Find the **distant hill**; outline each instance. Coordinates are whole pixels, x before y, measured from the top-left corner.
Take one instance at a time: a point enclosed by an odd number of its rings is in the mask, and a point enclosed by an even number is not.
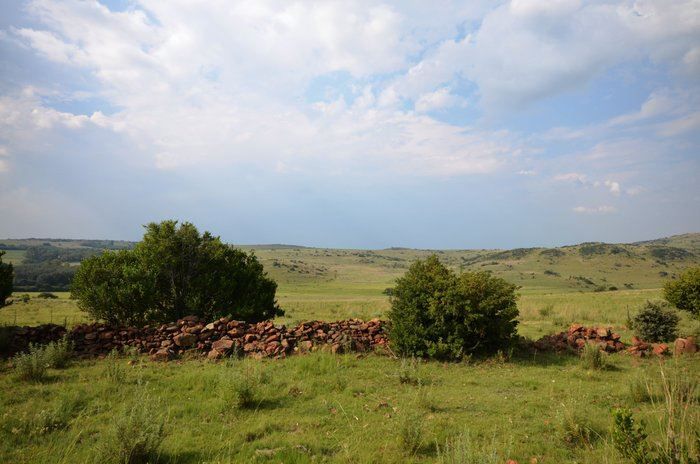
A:
[[[389,285],[408,268],[414,260],[434,254],[455,270],[487,270],[523,287],[524,292],[529,289],[565,291],[614,291],[632,289],[659,288],[667,280],[676,278],[687,267],[700,265],[700,232],[652,240],[623,244],[592,242],[552,248],[539,247],[504,250],[420,250],[397,247],[379,250],[361,250],[318,248],[281,244],[244,245],[243,249],[254,250],[270,275],[282,285],[289,283],[316,283],[347,279],[374,286]],[[4,259],[16,264],[16,274],[21,277],[21,290],[57,290],[66,289],[78,263],[83,258],[107,249],[126,249],[134,247],[135,242],[112,240],[30,239],[0,239],[0,250],[8,251]]]

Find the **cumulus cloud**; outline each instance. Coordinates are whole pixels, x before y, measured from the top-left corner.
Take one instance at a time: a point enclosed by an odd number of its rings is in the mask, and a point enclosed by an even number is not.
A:
[[[606,214],[613,213],[617,211],[615,207],[608,205],[603,205],[599,206],[592,207],[582,206],[577,206],[573,208],[573,212],[584,214]]]

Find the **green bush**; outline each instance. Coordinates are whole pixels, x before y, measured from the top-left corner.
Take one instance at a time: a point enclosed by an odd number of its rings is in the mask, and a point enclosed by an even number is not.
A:
[[[397,280],[391,300],[391,309],[389,313],[391,347],[401,355],[450,359],[457,359],[472,353],[492,353],[508,344],[515,336],[517,323],[516,286],[485,272],[467,272],[457,275],[446,267],[434,255],[424,260],[419,260],[413,263],[405,275]]]
[[[10,263],[3,263],[2,258],[6,251],[0,251],[0,307],[4,306],[6,301],[11,295],[13,291],[13,265]]]
[[[12,328],[3,324],[0,324],[0,358],[9,354],[10,349],[12,342],[12,335],[13,333]]]
[[[647,301],[639,312],[632,318],[631,323],[636,335],[643,340],[650,342],[662,342],[674,340],[677,336],[678,331],[677,327],[680,319],[676,311],[665,302],[661,301]]]
[[[265,382],[265,372],[256,372],[250,369],[247,369],[243,372],[236,371],[223,373],[219,383],[219,393],[224,405],[224,410],[235,409],[250,409],[254,408],[260,404],[260,384]]]
[[[37,298],[44,299],[58,299],[58,296],[52,293],[48,292],[42,292],[37,295]]]
[[[687,311],[697,317],[700,317],[700,267],[696,267],[686,270],[677,280],[667,282],[664,287],[664,298],[679,309]]]
[[[207,232],[201,235],[192,224],[184,223],[178,226],[176,220],[148,224],[143,239],[133,250],[108,251],[84,260],[73,281],[72,296],[78,300],[79,307],[97,319],[102,319],[115,324],[141,324],[145,322],[167,322],[189,315],[196,315],[209,320],[223,316],[254,322],[284,314],[275,301],[276,283],[268,278],[256,256],[227,246]]]

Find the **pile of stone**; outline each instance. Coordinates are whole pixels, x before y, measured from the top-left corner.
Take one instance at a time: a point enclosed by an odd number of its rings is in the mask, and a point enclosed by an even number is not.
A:
[[[4,354],[13,354],[27,350],[30,344],[34,344],[39,345],[57,341],[63,338],[67,332],[65,327],[54,324],[47,324],[38,326],[10,327],[1,328],[9,334],[9,341],[4,350],[7,353],[0,353],[0,357]]]
[[[691,354],[698,352],[698,347],[695,341],[694,337],[680,338],[676,339],[673,345],[673,351],[671,347],[665,343],[649,343],[641,340],[637,337],[632,337],[632,345],[625,350],[629,354],[640,357],[644,357],[653,355],[660,356],[669,355],[672,351],[674,355]]]
[[[125,351],[129,349],[148,354],[155,360],[170,360],[187,351],[205,353],[209,359],[217,359],[235,354],[257,357],[282,358],[296,352],[305,352],[320,349],[327,349],[333,353],[369,351],[387,344],[385,324],[379,319],[364,321],[356,319],[334,322],[315,321],[302,323],[291,328],[268,321],[254,324],[223,318],[208,323],[194,316],[188,316],[173,323],[156,326],[134,327],[117,327],[102,323],[80,324],[68,331],[61,326],[49,325],[13,329],[12,352],[25,350],[29,343],[46,343],[57,340],[66,335],[72,343],[77,356],[86,357],[101,356],[114,350]]]
[[[600,327],[585,327],[580,324],[572,324],[567,331],[545,336],[534,342],[535,349],[546,351],[567,351],[571,350],[580,351],[588,344],[593,344],[610,353],[623,351],[627,347],[624,343],[620,341],[621,337],[619,333],[614,333],[610,328]]]

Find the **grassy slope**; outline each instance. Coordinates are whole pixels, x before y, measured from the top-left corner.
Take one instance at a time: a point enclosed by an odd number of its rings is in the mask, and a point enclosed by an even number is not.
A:
[[[620,462],[607,441],[611,406],[633,406],[654,425],[660,409],[648,403],[635,404],[629,396],[629,385],[644,371],[656,371],[655,361],[637,361],[621,355],[610,357],[615,369],[596,373],[582,369],[575,358],[545,356],[502,363],[492,361],[470,364],[421,363],[416,374],[425,386],[419,387],[399,383],[400,361],[374,356],[358,359],[351,355],[336,357],[319,353],[278,362],[246,360],[233,362],[232,366],[195,361],[164,365],[147,362],[128,368],[125,359],[118,362],[128,371],[125,384],[116,384],[107,378],[105,361],[83,361],[65,370],[53,371],[51,380],[40,385],[19,383],[9,370],[0,370],[0,462],[85,462],[93,459],[96,446],[103,442],[115,414],[135,399],[135,392],[143,388],[160,401],[169,418],[170,435],[163,444],[164,462],[430,462],[437,459],[435,443],[443,443],[448,437],[468,430],[479,445],[500,450],[510,448],[498,462],[513,458],[525,463],[535,456],[541,462]],[[603,254],[581,255],[580,246],[561,248],[562,256],[543,256],[540,249],[504,254],[500,251],[444,251],[439,256],[456,269],[488,269],[521,286],[521,333],[534,337],[577,321],[623,327],[627,313],[647,298],[659,297],[663,271],[670,276],[699,261],[698,234],[653,243],[619,246],[626,251],[603,249]],[[269,273],[280,283],[279,300],[288,313],[281,322],[384,315],[389,301],[381,292],[403,273],[414,258],[427,256],[430,251],[402,250],[367,251],[277,247],[255,248]],[[0,310],[0,322],[37,323],[50,321],[74,323],[84,318],[65,293],[59,300],[33,300]],[[253,411],[225,410],[227,389],[221,377],[242,369],[265,373],[258,387],[262,403]],[[43,410],[49,411],[66,402],[74,394],[83,400],[66,429],[33,436],[11,432],[30,422]],[[567,447],[560,437],[558,423],[565,411],[580,411],[602,436],[589,447]],[[415,456],[407,456],[399,444],[403,422],[410,417],[423,426],[424,444]],[[659,262],[649,251],[657,246],[683,247],[695,256]],[[686,360],[690,378],[700,375],[698,357]],[[619,291],[593,292],[595,285],[619,286]],[[568,276],[582,276],[594,282],[593,286]],[[686,318],[682,330],[691,331],[694,325]],[[543,273],[549,269],[560,276]]]

